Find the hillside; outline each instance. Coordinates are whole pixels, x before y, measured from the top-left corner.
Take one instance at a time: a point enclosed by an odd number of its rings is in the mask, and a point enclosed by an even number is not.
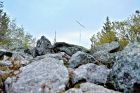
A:
[[[140,78],[140,66],[139,62],[140,60],[139,56],[140,52],[140,44],[137,42],[128,44],[121,52],[119,49],[119,43],[115,42],[108,43],[95,47],[92,51],[85,48],[81,46],[70,44],[63,42],[56,42],[53,46],[51,43],[46,37],[42,36],[37,42],[36,48],[28,49],[20,49],[12,51],[0,48],[0,68],[1,66],[0,73],[1,79],[0,83],[1,89],[1,93],[39,93],[117,93],[121,92],[128,93],[140,93],[140,84],[139,86]]]

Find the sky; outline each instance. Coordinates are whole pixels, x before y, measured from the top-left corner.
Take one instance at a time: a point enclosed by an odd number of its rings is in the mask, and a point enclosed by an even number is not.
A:
[[[12,19],[16,19],[16,23],[23,26],[26,32],[30,33],[31,34],[38,39],[39,38],[43,35],[45,36],[53,43],[55,35],[55,30],[56,32],[56,40],[59,42],[65,42],[79,45],[83,46],[87,48],[90,48],[91,42],[90,44],[90,39],[92,35],[100,31],[107,16],[109,16],[111,21],[123,20],[130,16],[131,14],[135,12],[135,10],[140,10],[140,0],[3,0],[4,2],[4,9]],[[83,28],[80,24],[84,25],[84,27]],[[80,32],[81,34],[81,41],[80,38]]]

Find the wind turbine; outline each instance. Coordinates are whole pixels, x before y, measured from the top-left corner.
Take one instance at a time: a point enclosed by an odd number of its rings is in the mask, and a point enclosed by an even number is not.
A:
[[[55,33],[54,38],[54,45],[56,42],[56,29],[55,31],[54,35]]]
[[[77,20],[74,21],[81,27],[87,31],[88,31],[86,27]],[[79,38],[79,45],[81,42],[81,31],[80,29]]]

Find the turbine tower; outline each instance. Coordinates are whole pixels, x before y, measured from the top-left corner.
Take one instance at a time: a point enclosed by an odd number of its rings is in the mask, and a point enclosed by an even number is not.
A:
[[[81,27],[87,31],[88,31],[86,27],[77,20],[74,21]],[[79,36],[79,44],[81,44],[81,33],[82,33],[80,29]]]
[[[55,32],[54,35],[55,33],[54,38],[54,43],[56,43],[56,30]]]

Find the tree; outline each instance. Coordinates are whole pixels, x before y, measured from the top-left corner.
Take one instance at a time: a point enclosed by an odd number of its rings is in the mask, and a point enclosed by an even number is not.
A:
[[[21,27],[17,26],[15,22],[15,20],[14,20],[10,22],[9,29],[10,30],[9,33],[10,31],[9,36],[11,41],[10,46],[11,47],[12,46],[14,48],[28,48],[32,46],[32,43],[36,42],[35,41],[35,40],[31,34],[27,33],[26,34],[23,27]]]
[[[24,48],[28,48],[34,46],[35,41],[35,37],[34,39],[33,36],[31,34],[27,33],[28,34],[25,34],[24,38],[22,42],[23,42],[23,46]]]
[[[117,39],[116,34],[116,32],[114,30],[113,25],[110,21],[108,16],[106,19],[106,22],[105,22],[103,27],[101,31],[102,32],[98,32],[97,35],[93,35],[91,39],[92,44],[95,44],[93,45],[91,46],[100,45],[101,45],[105,43],[109,43],[116,40]]]
[[[140,13],[138,10],[134,13],[136,14],[134,14],[130,17],[127,19],[123,21],[120,21],[114,22],[115,27],[116,31],[118,31],[119,36],[120,38],[124,38],[128,40],[130,42],[134,42],[135,41],[140,42]]]
[[[3,12],[3,2],[0,2],[0,45],[3,44],[7,44],[9,42],[7,34],[8,32],[8,25],[10,20],[9,19],[9,18],[5,12]]]
[[[106,18],[106,22],[105,22],[102,30],[95,35],[93,35],[92,39],[91,37],[92,46],[99,45],[101,45],[105,43],[109,43],[113,41],[117,41],[116,40],[119,42],[120,46],[120,50],[124,48],[129,42],[140,42],[140,12],[138,9],[137,11],[136,9],[135,14],[132,15],[125,20],[121,21],[110,22],[108,17]]]
[[[7,16],[6,12],[3,12],[3,2],[0,2],[0,45],[3,45],[7,47],[7,48],[11,47],[9,48],[27,48],[33,45],[32,43],[36,42],[35,41],[35,40],[32,36],[31,34],[27,33],[25,33],[24,28],[21,26],[17,26],[14,19],[13,21],[12,19],[12,22],[8,16]]]

